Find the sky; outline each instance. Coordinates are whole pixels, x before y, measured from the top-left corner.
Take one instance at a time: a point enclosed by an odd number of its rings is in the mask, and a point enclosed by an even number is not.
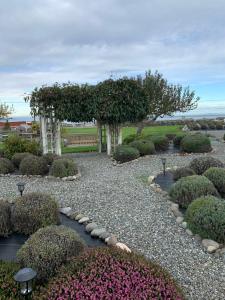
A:
[[[175,0],[48,0],[1,0],[0,17],[0,100],[14,106],[13,116],[29,115],[29,105],[24,103],[23,97],[25,93],[30,93],[35,87],[56,82],[96,83],[111,76],[115,77],[142,74],[147,70],[157,70],[165,76],[169,82],[191,87],[201,99],[196,113],[200,111],[222,111],[225,106],[225,0],[191,0],[187,1]]]

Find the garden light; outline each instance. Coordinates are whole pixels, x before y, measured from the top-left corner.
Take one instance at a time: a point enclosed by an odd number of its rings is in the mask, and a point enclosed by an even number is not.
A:
[[[20,183],[17,183],[18,190],[20,193],[22,197],[23,193],[23,192],[25,188],[25,183],[23,182],[18,182]]]
[[[32,293],[32,285],[33,281],[37,274],[33,269],[29,268],[24,268],[20,270],[14,275],[14,279],[19,285],[20,291],[20,295],[24,297],[25,299],[29,299],[29,297]]]
[[[166,158],[161,158],[161,159],[163,166],[163,173],[165,177],[166,169]]]

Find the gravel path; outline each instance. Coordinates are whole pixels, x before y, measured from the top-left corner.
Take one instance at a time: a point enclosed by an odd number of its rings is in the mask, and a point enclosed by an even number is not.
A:
[[[120,240],[126,243],[130,248],[140,251],[149,258],[158,262],[169,271],[184,289],[187,299],[200,300],[225,300],[225,262],[221,258],[217,258],[204,252],[200,244],[193,238],[188,236],[176,223],[175,219],[168,210],[169,204],[166,197],[156,193],[147,185],[146,180],[148,175],[156,175],[161,167],[160,156],[146,157],[128,164],[118,167],[113,166],[111,161],[104,155],[86,155],[77,155],[76,160],[81,170],[82,178],[76,182],[48,181],[41,179],[27,179],[26,191],[35,191],[50,192],[55,195],[61,204],[71,206],[76,210],[89,216],[112,232],[117,234]],[[16,197],[16,179],[1,177],[0,182],[1,189],[0,197]],[[194,157],[167,155],[168,166],[183,166]],[[214,142],[215,153],[212,155],[225,161],[225,147],[223,143]]]

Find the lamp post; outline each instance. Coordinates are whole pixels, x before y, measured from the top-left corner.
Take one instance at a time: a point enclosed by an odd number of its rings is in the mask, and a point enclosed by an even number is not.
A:
[[[22,197],[25,187],[25,183],[23,182],[19,182],[18,184],[17,182],[18,191],[20,192],[21,196]]]
[[[19,284],[20,294],[20,295],[26,299],[29,299],[30,295],[32,294],[33,288],[32,284],[34,279],[37,275],[36,271],[30,268],[24,268],[20,270],[14,275],[14,280]]]
[[[162,163],[163,167],[163,173],[165,177],[166,171],[166,158],[161,158]]]

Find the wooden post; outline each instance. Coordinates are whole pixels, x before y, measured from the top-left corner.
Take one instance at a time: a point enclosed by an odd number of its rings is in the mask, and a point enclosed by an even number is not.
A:
[[[122,127],[119,127],[118,130],[119,130],[118,139],[118,145],[121,145],[122,143]]]
[[[107,123],[106,128],[107,142],[107,155],[111,155],[111,132],[110,127]]]
[[[42,147],[43,154],[49,153],[48,152],[48,148],[47,131],[47,120],[45,116],[40,116],[41,133]]]

